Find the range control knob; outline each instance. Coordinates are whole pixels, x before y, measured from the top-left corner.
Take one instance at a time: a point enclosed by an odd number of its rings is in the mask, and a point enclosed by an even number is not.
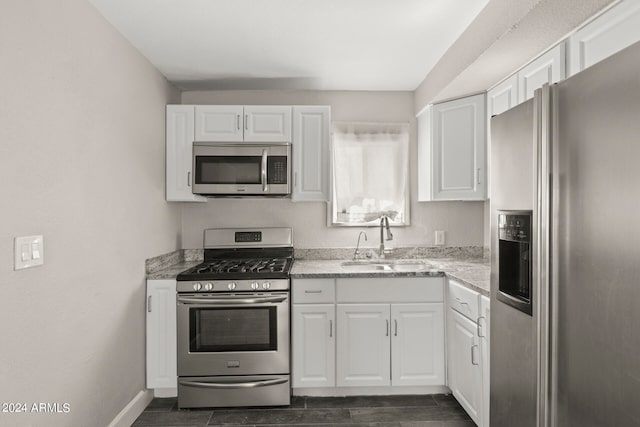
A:
[[[194,283],[193,286],[194,291],[199,291],[203,288],[202,287],[201,283],[197,282],[198,283]]]
[[[212,283],[209,282],[204,285],[204,289],[208,291],[211,291],[213,288],[214,287]]]
[[[265,289],[265,290],[270,288],[271,286],[270,282],[267,281],[262,284],[262,288]]]
[[[252,290],[257,290],[259,287],[259,283],[254,281],[254,282],[250,283],[252,284],[250,285]]]
[[[229,282],[227,286],[229,290],[234,290],[236,287],[236,283],[234,282]]]

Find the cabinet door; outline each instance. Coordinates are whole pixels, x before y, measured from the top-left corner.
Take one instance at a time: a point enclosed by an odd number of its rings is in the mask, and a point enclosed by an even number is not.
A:
[[[444,342],[444,312],[442,303],[429,303],[425,304],[391,304],[392,332],[391,354],[392,366],[392,385],[412,386],[421,385],[445,385]]]
[[[484,295],[480,297],[480,316],[478,320],[478,333],[480,340],[480,347],[482,367],[482,421],[479,427],[488,427],[490,420],[489,410],[490,404],[490,325],[490,299]]]
[[[243,106],[203,106],[195,106],[195,141],[231,142],[243,140]]]
[[[292,378],[293,387],[335,387],[335,304],[295,304],[293,308],[292,323],[292,343],[293,347],[292,364]]]
[[[291,142],[292,129],[291,128],[291,107],[287,106],[244,106],[244,141],[253,142]]]
[[[147,285],[146,339],[146,355],[147,359],[146,368],[146,385],[147,389],[166,388],[177,388],[176,309],[176,280],[148,280]]]
[[[206,201],[206,198],[192,193],[192,159],[194,135],[194,105],[167,105],[166,110],[166,201]]]
[[[329,106],[295,106],[293,110],[293,139],[292,143],[293,159],[293,182],[292,201],[329,201],[330,163],[330,117],[331,111]]]
[[[517,75],[514,74],[487,92],[487,107],[488,117],[490,118],[495,115],[500,114],[518,104],[518,82]]]
[[[486,181],[485,156],[486,119],[485,112],[485,95],[482,94],[433,105],[432,138],[432,172],[433,200],[483,200],[485,196]]]
[[[337,354],[337,386],[390,386],[390,306],[386,304],[337,304],[337,346],[339,350]]]
[[[615,6],[571,36],[568,41],[568,59],[569,75],[573,75],[640,40],[640,2],[631,0],[625,0]]]
[[[491,132],[490,123],[493,116],[501,113],[517,105],[518,101],[518,82],[517,75],[514,74],[487,92],[487,150],[486,155],[487,173],[486,177],[487,181],[486,190],[487,199],[491,197],[490,191],[491,151]]]
[[[448,384],[454,396],[476,424],[480,424],[482,399],[482,376],[478,341],[476,335],[476,324],[453,309],[448,308]]]
[[[417,130],[418,146],[417,150],[418,158],[418,201],[429,201],[433,200],[432,176],[432,125],[433,105],[429,105],[417,115]]]
[[[535,90],[542,87],[546,83],[555,83],[565,78],[565,57],[564,44],[561,43],[540,56],[524,67],[518,73],[518,90],[519,104],[529,99],[533,98]]]

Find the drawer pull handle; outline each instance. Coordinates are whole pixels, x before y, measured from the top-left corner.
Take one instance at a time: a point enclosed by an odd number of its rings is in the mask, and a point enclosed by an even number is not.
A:
[[[463,305],[465,305],[469,306],[470,305],[466,302],[461,300],[460,298],[456,297],[455,296],[455,300],[459,303]]]
[[[322,292],[322,290],[305,290],[305,293],[308,294],[321,294]]]
[[[485,317],[483,316],[479,316],[477,320],[477,333],[478,337],[483,338],[485,337],[484,333],[482,331],[482,327],[481,323],[485,320]]]

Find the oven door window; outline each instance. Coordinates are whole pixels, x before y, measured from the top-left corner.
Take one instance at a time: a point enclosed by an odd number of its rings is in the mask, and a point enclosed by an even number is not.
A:
[[[196,184],[261,184],[262,156],[196,156],[195,181]]]
[[[277,307],[272,306],[268,307],[216,308],[189,308],[189,314],[190,352],[194,353],[205,352],[272,351],[277,350]]]

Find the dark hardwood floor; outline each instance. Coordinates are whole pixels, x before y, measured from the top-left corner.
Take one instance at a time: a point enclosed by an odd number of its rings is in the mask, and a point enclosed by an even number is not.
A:
[[[403,395],[397,396],[306,397],[293,397],[291,405],[287,407],[261,408],[223,408],[178,410],[176,398],[154,399],[132,426],[283,426],[292,427],[361,426],[384,427],[474,427],[475,425],[453,397],[449,395]]]

